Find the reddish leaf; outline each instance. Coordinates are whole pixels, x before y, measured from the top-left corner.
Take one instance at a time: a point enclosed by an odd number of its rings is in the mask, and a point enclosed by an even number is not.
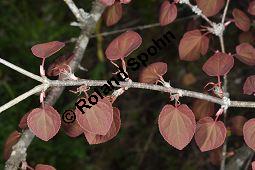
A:
[[[104,19],[106,23],[107,26],[111,26],[119,22],[119,21],[122,17],[122,15],[123,11],[122,6],[120,2],[116,2],[111,6],[109,6],[106,10],[104,14]]]
[[[243,133],[245,142],[248,146],[254,150],[255,150],[255,142],[254,138],[255,134],[255,118],[249,120],[244,124],[243,129]]]
[[[66,123],[63,121],[62,120],[62,125],[65,133],[70,137],[74,137],[73,138],[77,137],[82,134],[84,130],[81,128],[76,119],[73,123]]]
[[[235,8],[232,13],[233,16],[235,21],[235,25],[240,29],[243,31],[247,31],[251,28],[250,27],[251,22],[249,18],[244,12],[240,10]]]
[[[130,0],[120,0],[121,3],[126,4],[130,3],[132,1]]]
[[[74,54],[69,54],[71,55],[65,55],[58,58],[48,67],[47,71],[47,75],[50,76],[58,76],[61,72],[65,71],[69,72],[70,70],[69,65],[71,61],[72,61],[75,56]]]
[[[175,107],[171,105],[165,105],[161,112],[160,113],[158,121],[159,127],[160,132],[163,137],[169,144],[178,149],[181,150],[190,142],[194,134],[195,130],[196,123],[195,122],[195,118],[193,113],[189,108],[187,105],[180,105],[179,107]]]
[[[20,121],[19,126],[21,129],[24,129],[28,127],[27,124],[27,118],[31,111],[28,112],[22,117]]]
[[[99,101],[89,109],[86,109],[84,114],[78,109],[76,108],[75,112],[77,117],[77,120],[79,124],[85,131],[95,134],[102,135],[106,135],[110,128],[113,120],[113,110],[112,105],[107,98],[103,98],[105,99],[99,99]]]
[[[227,130],[223,122],[222,121],[218,121],[216,122],[210,117],[207,117],[200,119],[197,124],[197,127],[195,135],[195,140],[201,151],[203,152],[215,149],[219,147],[223,144],[226,137]]]
[[[254,0],[250,2],[249,5],[248,9],[248,13],[252,15],[255,15],[255,1]]]
[[[251,66],[255,65],[255,50],[252,45],[251,45],[247,43],[243,43],[241,44],[236,47],[236,51],[238,55],[235,56],[242,62],[248,65],[252,65]]]
[[[251,76],[249,76],[246,80],[243,87],[243,93],[249,95],[253,95],[251,94],[255,93],[255,75]]]
[[[255,170],[255,161],[253,161],[252,164],[252,170]]]
[[[31,131],[39,138],[45,141],[47,141],[53,137],[57,134],[60,128],[61,124],[61,118],[59,114],[52,106],[45,104],[44,108],[37,108],[32,110],[28,116],[27,121],[28,126]]]
[[[49,165],[39,164],[37,164],[35,168],[35,170],[57,170],[55,168]]]
[[[210,116],[214,113],[214,103],[204,100],[198,99],[196,99],[193,104],[192,109],[193,113],[194,112],[196,120],[200,120],[202,118]]]
[[[192,61],[199,59],[200,55],[205,55],[208,49],[209,44],[209,40],[207,36],[202,35],[200,31],[198,30],[194,30],[192,31],[186,32],[180,42],[179,47],[179,52],[180,58],[181,60]]]
[[[242,43],[249,43],[253,44],[255,40],[255,38],[254,34],[250,31],[246,32],[244,32],[240,33],[239,38],[239,42]]]
[[[151,64],[142,70],[141,75],[140,73],[139,81],[143,83],[147,83],[152,84],[156,83],[160,78],[160,76],[163,76],[167,71],[167,64],[162,62],[158,62]]]
[[[228,74],[228,73],[234,65],[234,58],[232,56],[225,53],[220,52],[216,52],[214,55],[209,58],[203,66],[203,68],[202,68],[205,73],[210,76],[222,76]]]
[[[46,58],[54,54],[64,47],[65,45],[65,43],[57,41],[53,41],[51,42],[45,43],[34,45],[31,49],[33,54],[37,57],[42,58]]]
[[[248,120],[243,116],[239,115],[237,116],[231,117],[230,121],[231,123],[230,127],[231,131],[234,134],[238,136],[242,136],[243,134],[243,129],[244,123]]]
[[[167,25],[171,23],[176,19],[177,15],[177,8],[175,4],[174,3],[170,4],[171,3],[167,0],[166,0],[162,3],[161,7],[160,12],[159,22],[160,20],[160,25],[163,26]]]
[[[119,109],[114,107],[113,110],[113,121],[109,130],[106,135],[96,135],[85,131],[84,134],[89,144],[98,144],[106,142],[112,139],[116,136],[120,129],[121,121],[120,117],[120,113]]]
[[[197,82],[197,78],[193,75],[195,74],[190,73],[186,73],[182,78],[182,84],[186,86],[190,86],[196,83]]]
[[[128,31],[124,33],[123,33],[112,41],[109,45],[106,50],[106,57],[110,60],[117,60],[122,58],[123,59],[126,57],[140,46],[142,42],[142,39],[139,34],[133,31]]]
[[[21,134],[17,131],[15,131],[11,133],[8,137],[6,141],[5,141],[3,154],[4,160],[8,160],[11,154],[12,150],[12,146],[16,144],[19,140],[21,136]]]
[[[225,0],[196,0],[198,7],[202,10],[203,14],[204,14],[209,17],[212,16],[216,15],[224,6],[225,2]]]
[[[222,151],[222,147],[215,149],[209,152],[209,159],[212,164],[217,166],[221,164],[221,159]]]
[[[115,0],[100,0],[100,2],[106,6],[110,6],[114,4]]]

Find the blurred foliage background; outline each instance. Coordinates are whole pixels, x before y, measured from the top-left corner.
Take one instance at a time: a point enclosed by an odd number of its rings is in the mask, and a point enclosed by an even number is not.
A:
[[[130,169],[168,169],[175,170],[218,169],[219,162],[213,157],[217,151],[201,153],[193,141],[182,151],[176,150],[167,143],[160,134],[156,123],[158,115],[164,105],[170,102],[168,94],[143,90],[131,89],[120,97],[114,105],[119,107],[121,111],[122,127],[116,138],[104,144],[90,146],[83,136],[73,139],[67,136],[62,129],[53,139],[48,142],[35,138],[28,149],[27,161],[32,166],[41,163],[53,165],[59,170],[71,170]],[[70,22],[75,21],[74,17],[64,2],[60,0],[0,0],[0,56],[5,59],[34,73],[39,74],[39,65],[41,61],[32,55],[30,48],[35,44],[54,40],[65,41],[78,36],[80,32],[79,28],[70,26]],[[152,39],[156,39],[169,30],[177,37],[177,41],[161,51],[155,56],[150,58],[148,62],[162,61],[168,63],[168,72],[164,79],[171,81],[171,86],[202,92],[205,84],[216,79],[210,78],[203,73],[201,68],[206,59],[213,54],[215,50],[220,49],[217,37],[211,37],[210,50],[207,55],[202,57],[197,62],[183,62],[178,59],[178,44],[180,39],[187,30],[188,25],[196,28],[196,24],[189,24],[193,17],[199,24],[206,25],[201,19],[194,16],[190,9],[183,5],[178,5],[178,19],[173,23],[165,27],[155,27],[137,31],[143,38],[142,46],[129,56],[135,57],[149,47]],[[124,5],[124,16],[116,26],[106,27],[104,21],[99,22],[97,32],[106,32],[134,26],[157,23],[160,4],[163,0],[134,0],[130,5]],[[119,34],[105,37],[100,41],[96,38],[91,39],[81,65],[89,70],[87,72],[79,71],[75,74],[81,78],[95,79],[110,79],[115,68],[99,53],[105,50],[110,41]],[[0,106],[31,88],[38,83],[0,64]],[[18,128],[18,123],[24,114],[34,108],[39,106],[39,97],[34,95],[4,112],[0,116],[0,153],[2,153],[5,140],[9,134]],[[254,100],[254,98],[242,95],[242,86],[247,76],[254,73],[254,67],[246,66],[235,59],[235,66],[229,75],[229,91],[232,99],[241,100]],[[62,114],[66,109],[74,108],[74,103],[78,97],[67,88],[54,107]],[[228,27],[225,39],[227,52],[235,53],[235,46],[240,43],[238,39],[241,32],[232,24]],[[244,109],[229,109],[229,117],[242,114],[248,118],[253,117],[254,110]],[[237,1],[231,1],[228,18],[232,18],[231,11],[236,7],[245,11],[249,0]],[[230,133],[229,148],[233,150],[241,146],[243,142],[242,138]],[[65,48],[48,60],[46,65],[56,58],[73,50],[74,44],[69,42]],[[76,0],[75,3],[86,11],[90,10],[92,0]],[[181,102],[191,106],[194,100],[190,98],[181,98]],[[134,81],[138,80],[139,72],[132,72],[131,77]],[[0,169],[4,169],[4,160],[0,158]],[[220,13],[212,19],[219,22]],[[254,32],[254,24],[250,30]],[[254,44],[254,35],[252,39]]]

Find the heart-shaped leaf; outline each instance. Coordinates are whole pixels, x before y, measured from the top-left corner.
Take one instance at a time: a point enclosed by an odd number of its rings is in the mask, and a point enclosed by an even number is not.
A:
[[[199,59],[200,55],[204,55],[207,53],[209,44],[209,38],[204,35],[202,35],[200,31],[196,29],[185,33],[183,37],[180,42],[179,47],[179,55],[181,60],[190,61],[194,61],[198,59]]]
[[[247,31],[251,28],[250,27],[251,22],[249,18],[244,12],[240,10],[235,8],[232,13],[233,16],[235,21],[235,25],[241,30],[243,31]]]
[[[100,0],[100,2],[106,6],[110,6],[114,4],[115,0]]]
[[[46,58],[54,54],[64,47],[65,45],[65,43],[57,41],[53,41],[51,42],[45,43],[34,45],[31,49],[33,54],[37,57],[42,58]]]
[[[236,47],[236,51],[238,55],[235,56],[242,62],[248,65],[252,65],[251,66],[255,65],[255,50],[253,46],[247,43],[243,43],[241,44]]]
[[[255,118],[249,120],[244,124],[243,129],[244,140],[247,145],[255,151],[255,142],[254,138],[255,134]]]
[[[224,6],[225,2],[225,0],[196,0],[198,7],[202,10],[203,14],[204,14],[209,17],[212,16],[216,15]]]
[[[73,138],[77,137],[82,134],[84,130],[81,128],[76,119],[73,123],[64,123],[66,122],[62,121],[62,126],[64,131],[69,137],[73,137]]]
[[[193,104],[192,109],[192,110],[195,115],[196,120],[200,120],[202,118],[210,116],[214,113],[214,103],[204,100],[198,99],[196,99]]]
[[[216,121],[216,122],[210,117],[205,117],[201,119],[200,119],[197,124],[197,127],[195,135],[195,140],[201,151],[203,152],[215,149],[219,147],[224,143],[226,136],[227,131],[225,126],[223,122],[221,121]]]
[[[86,131],[93,134],[102,135],[106,135],[110,128],[113,120],[113,110],[112,103],[106,98],[102,99],[99,99],[97,103],[90,108],[85,110],[85,112],[83,115],[82,113],[77,107],[75,111],[77,118],[77,120],[80,126]]]
[[[216,52],[214,55],[209,58],[203,66],[202,68],[205,73],[210,76],[222,76],[228,74],[228,73],[234,65],[234,58],[232,56],[225,53],[220,52]]]
[[[160,113],[158,121],[159,127],[160,132],[163,137],[169,144],[178,149],[181,150],[190,142],[194,134],[196,125],[195,118],[193,113],[189,108],[187,105],[180,105],[179,107],[175,107],[171,105],[165,105],[161,112]]]
[[[39,164],[37,164],[35,168],[35,170],[57,170],[55,168],[49,165]]]
[[[157,62],[152,64],[151,64],[147,66],[147,67],[143,69],[139,77],[139,81],[143,83],[147,83],[152,84],[156,83],[160,78],[160,76],[163,76],[167,71],[167,64],[162,62]]]
[[[170,4],[171,3],[167,0],[165,0],[162,4],[161,6],[159,19],[161,27],[162,26],[163,26],[167,25],[171,23],[176,19],[177,15],[177,8],[175,4],[174,3]]]
[[[98,144],[106,142],[112,139],[116,136],[120,129],[121,124],[120,113],[119,109],[114,107],[113,110],[113,121],[109,130],[106,135],[98,135],[90,133],[85,131],[84,134],[89,144]]]
[[[252,15],[255,15],[255,1],[254,0],[250,2],[249,5],[248,9],[248,13]]]
[[[70,68],[69,66],[70,62],[74,59],[75,55],[73,54],[68,54],[70,55],[65,55],[58,58],[52,63],[51,64],[48,68],[47,71],[47,75],[50,76],[58,76],[60,73],[65,71],[70,72]]]
[[[255,93],[255,75],[251,75],[253,76],[249,76],[246,80],[243,87],[243,93],[249,95],[253,95],[251,94]]]
[[[45,141],[47,141],[53,137],[57,134],[60,128],[61,124],[61,118],[59,114],[52,106],[45,104],[44,108],[39,108],[33,109],[30,113],[27,118],[27,123],[30,130],[39,138]]]
[[[5,141],[3,154],[4,160],[8,160],[11,154],[12,150],[12,146],[16,144],[19,140],[21,136],[21,134],[17,131],[15,131],[11,133],[8,137],[6,141]]]
[[[123,33],[112,41],[107,48],[105,54],[106,52],[106,57],[110,60],[117,60],[122,58],[123,59],[126,57],[140,46],[142,42],[142,40],[141,36],[137,33],[133,31],[128,31],[124,33]]]
[[[105,12],[103,16],[107,26],[111,26],[119,22],[119,21],[122,17],[122,15],[123,11],[122,6],[120,2],[116,1],[113,5],[108,7]]]

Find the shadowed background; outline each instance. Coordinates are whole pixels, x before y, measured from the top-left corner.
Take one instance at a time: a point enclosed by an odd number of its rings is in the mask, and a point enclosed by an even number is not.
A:
[[[179,151],[170,146],[159,133],[157,122],[158,115],[164,105],[170,103],[168,94],[144,90],[130,89],[113,104],[120,109],[122,122],[121,129],[117,137],[106,143],[98,145],[89,145],[83,135],[74,139],[67,136],[61,129],[57,135],[47,143],[35,137],[28,150],[27,162],[33,166],[38,163],[50,164],[61,170],[72,170],[129,169],[168,169],[175,170],[218,169],[217,151],[201,153],[193,140],[183,151]],[[76,19],[64,2],[60,0],[40,0],[36,1],[30,0],[0,0],[0,56],[8,61],[39,75],[40,60],[32,55],[30,48],[36,44],[55,40],[66,41],[78,36],[80,32],[79,28],[70,26],[70,22]],[[171,86],[202,92],[206,83],[217,80],[206,76],[202,71],[202,65],[219,47],[219,41],[217,37],[210,36],[210,51],[196,62],[188,62],[180,61],[178,55],[178,44],[181,38],[186,31],[189,23],[194,15],[186,5],[178,5],[178,17],[175,22],[165,27],[155,27],[136,31],[143,37],[143,42],[139,49],[132,53],[129,57],[135,57],[146,50],[152,43],[152,39],[160,38],[162,34],[170,30],[178,40],[161,51],[155,56],[149,58],[149,63],[160,61],[168,63],[168,72],[164,77],[166,81],[171,81]],[[104,52],[108,44],[119,34],[103,37],[96,37],[90,41],[81,65],[89,71],[79,71],[75,74],[80,78],[95,79],[103,79],[108,80],[117,69],[104,57]],[[159,8],[162,1],[154,0],[134,0],[128,5],[124,5],[124,12],[123,17],[117,25],[108,28],[102,19],[98,24],[96,32],[106,32],[134,26],[158,23]],[[35,86],[36,82],[0,64],[0,104],[3,104]],[[39,95],[34,95],[0,114],[0,153],[3,153],[4,141],[13,130],[19,130],[18,124],[23,115],[30,110],[39,106]],[[254,100],[254,98],[242,95],[242,87],[246,77],[254,73],[254,68],[243,64],[235,58],[235,65],[229,75],[229,90],[231,98],[238,100]],[[54,107],[61,113],[68,109],[72,109],[78,96],[68,91],[75,88],[67,88]],[[235,46],[239,44],[238,36],[241,32],[232,23],[228,28],[225,38],[226,52],[235,53]],[[229,144],[229,150],[233,150],[243,145],[243,138],[230,133]],[[73,50],[74,43],[67,43],[65,48],[45,61],[47,66],[56,58]],[[247,109],[228,109],[229,116],[242,115],[251,118],[254,111]],[[243,1],[231,1],[230,11],[236,7],[245,11],[249,0]],[[92,0],[82,0],[74,2],[86,11],[90,10]],[[130,71],[130,78],[134,81],[138,81],[139,73],[143,67],[138,72]],[[191,106],[194,100],[184,97],[180,101]],[[4,161],[1,156],[0,163],[0,169],[4,169]],[[195,18],[199,24],[206,25],[200,18]],[[196,24],[190,24],[189,29],[195,28]],[[220,14],[214,17],[217,22],[220,18]],[[254,23],[250,30],[254,32]],[[227,16],[231,18],[231,11]]]

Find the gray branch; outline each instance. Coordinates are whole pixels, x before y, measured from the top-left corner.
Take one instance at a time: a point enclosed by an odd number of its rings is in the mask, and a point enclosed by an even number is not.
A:
[[[72,70],[76,70],[83,57],[86,48],[89,41],[89,36],[94,29],[105,8],[98,0],[96,0],[93,4],[90,14],[91,17],[85,20],[84,23],[86,23],[86,27],[83,28],[77,42],[76,43],[74,52],[75,56],[70,66],[71,66]],[[21,162],[22,162],[26,161],[26,157],[27,155],[26,151],[32,141],[34,137],[33,133],[28,129],[23,132],[21,137],[17,144],[15,144],[12,148],[12,152],[10,157],[7,161],[5,165],[5,170],[17,170]],[[46,102],[52,105],[54,105],[62,93],[64,89],[64,87],[54,87],[47,96],[46,98]]]

